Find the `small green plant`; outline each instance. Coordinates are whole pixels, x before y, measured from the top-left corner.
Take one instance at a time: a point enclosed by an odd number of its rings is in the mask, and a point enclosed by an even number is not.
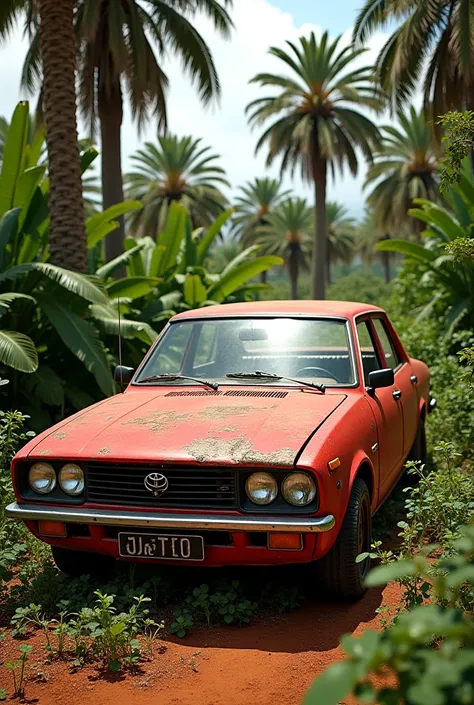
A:
[[[136,666],[140,657],[140,644],[137,638],[143,627],[143,621],[147,618],[148,610],[143,609],[143,604],[151,600],[143,596],[135,598],[135,603],[128,612],[117,613],[114,603],[114,596],[105,594],[98,590],[94,593],[96,597],[96,608],[84,608],[70,625],[69,633],[76,641],[76,655],[78,659],[84,658],[84,647],[89,638],[92,653],[113,671],[118,671],[124,666],[133,670]]]
[[[22,644],[19,648],[20,654],[17,662],[10,662],[5,665],[11,671],[13,682],[13,697],[23,698],[25,694],[25,668],[29,658],[29,654],[32,650],[32,647],[28,645]]]
[[[174,611],[174,618],[171,624],[170,630],[172,634],[176,634],[180,638],[184,638],[192,629],[194,623],[193,618],[191,612],[187,609],[183,609],[179,608]]]

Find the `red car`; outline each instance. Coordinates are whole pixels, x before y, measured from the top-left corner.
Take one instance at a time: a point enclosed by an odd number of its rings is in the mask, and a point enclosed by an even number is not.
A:
[[[436,405],[429,395],[429,370],[423,362],[409,358],[384,311],[374,306],[344,302],[291,301],[219,305],[182,313],[171,320],[136,371],[120,366],[115,375],[127,390],[83,410],[33,439],[14,457],[12,472],[17,501],[6,509],[10,517],[23,520],[35,536],[50,544],[58,567],[69,574],[90,573],[108,566],[107,560],[152,561],[210,566],[315,563],[319,585],[335,596],[361,596],[369,560],[356,564],[356,556],[371,546],[371,518],[397,483],[407,458],[423,460],[425,453],[425,416]]]

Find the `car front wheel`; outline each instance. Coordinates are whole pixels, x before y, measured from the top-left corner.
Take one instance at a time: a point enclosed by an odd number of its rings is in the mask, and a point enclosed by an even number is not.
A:
[[[113,577],[114,567],[114,560],[109,557],[92,553],[60,548],[53,546],[51,548],[54,561],[59,570],[69,576],[74,578],[83,575],[88,575],[103,579],[108,579]]]
[[[320,585],[325,594],[332,597],[358,599],[365,593],[364,581],[370,567],[370,557],[359,563],[355,561],[359,554],[370,551],[372,536],[371,502],[368,488],[365,482],[360,478],[355,479],[343,523],[335,543],[329,553],[315,564]]]

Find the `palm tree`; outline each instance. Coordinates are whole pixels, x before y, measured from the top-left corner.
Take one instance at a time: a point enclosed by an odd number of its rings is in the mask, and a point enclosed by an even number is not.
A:
[[[370,161],[373,146],[378,144],[379,133],[372,121],[355,108],[381,109],[381,102],[376,92],[372,67],[355,68],[354,63],[365,51],[351,47],[339,49],[340,37],[331,43],[326,32],[318,42],[313,32],[309,38],[300,37],[299,44],[288,42],[289,52],[273,47],[269,52],[292,70],[292,76],[260,73],[251,80],[263,87],[269,86],[280,89],[277,95],[257,99],[247,107],[252,125],[261,125],[271,118],[277,118],[264,133],[257,144],[257,150],[268,143],[268,166],[280,155],[282,173],[288,169],[293,173],[300,166],[303,177],[314,182],[316,200],[314,238],[312,257],[312,297],[321,299],[325,297],[327,251],[326,189],[328,168],[334,173],[337,166],[341,171],[346,164],[354,176],[358,170],[357,147]]]
[[[418,111],[412,106],[408,114],[398,111],[399,127],[385,126],[381,128],[382,140],[381,148],[374,156],[374,163],[369,169],[365,185],[375,185],[368,197],[368,203],[373,209],[383,229],[390,231],[410,228],[414,228],[418,240],[420,236],[421,222],[410,217],[408,213],[414,199],[419,198],[434,200],[438,193],[438,162],[432,129],[428,125],[423,111]]]
[[[379,242],[390,239],[390,234],[386,232],[382,232],[378,221],[372,208],[366,206],[364,217],[358,227],[355,233],[355,250],[360,256],[363,263],[369,266],[372,264],[374,256],[377,254],[377,246]],[[383,250],[380,254],[385,282],[388,284],[391,278],[390,263],[390,252]]]
[[[355,223],[354,219],[348,216],[346,208],[341,204],[334,202],[327,202],[327,228],[328,236],[327,259],[327,281],[331,284],[331,265],[336,262],[340,261],[349,263],[353,258],[355,242],[354,244]]]
[[[140,129],[151,115],[155,115],[160,127],[166,128],[166,90],[168,81],[155,52],[153,44],[157,45],[161,58],[167,50],[179,57],[185,69],[197,85],[199,94],[205,105],[220,95],[220,86],[215,66],[208,45],[190,21],[199,10],[208,15],[217,30],[226,38],[230,35],[232,22],[226,9],[233,0],[80,0],[76,0],[75,24],[78,37],[78,62],[80,106],[84,115],[89,121],[92,134],[100,122],[103,205],[104,209],[123,200],[121,152],[121,131],[125,90],[130,104],[132,115]],[[106,258],[110,260],[123,253],[124,226],[121,220],[121,227],[106,238]],[[41,73],[33,42],[24,71],[24,80],[29,87],[37,85],[37,76]],[[24,4],[31,4],[36,0],[24,0]]]
[[[311,248],[311,236],[313,217],[313,209],[307,205],[306,199],[296,198],[284,201],[273,211],[266,216],[266,224],[259,228],[259,239],[266,253],[278,255],[284,257],[288,271],[290,282],[292,299],[298,299],[298,280],[301,267],[306,265],[307,256]]]
[[[210,147],[202,147],[202,139],[196,139],[190,136],[180,138],[172,134],[165,137],[158,137],[158,144],[148,143],[131,158],[136,170],[125,176],[128,198],[143,201],[143,209],[133,214],[130,218],[131,229],[134,234],[154,236],[162,226],[166,218],[169,205],[174,201],[178,201],[187,207],[195,227],[208,225],[227,207],[227,201],[220,190],[220,186],[229,186],[223,169],[218,164],[219,157],[211,152]]]
[[[433,116],[438,116],[454,108],[461,109],[474,107],[474,34],[472,30],[474,11],[472,0],[403,0],[367,0],[358,14],[354,31],[354,41],[364,43],[373,32],[391,21],[401,23],[383,47],[377,59],[376,67],[382,86],[398,107],[402,107],[413,93],[423,72],[425,109],[432,107]]]
[[[49,212],[50,216],[49,241],[51,260],[54,264],[79,271],[85,271],[87,252],[79,152],[77,138],[76,101],[75,87],[76,47],[74,27],[75,0],[2,0],[0,7],[0,37],[6,37],[16,24],[22,14],[26,12],[27,22],[34,22],[38,30],[33,40],[36,56],[41,58],[43,79],[42,102],[45,124],[48,155],[50,187],[49,192]]]
[[[245,248],[258,242],[258,230],[267,223],[267,215],[285,199],[289,197],[291,192],[287,190],[283,191],[279,180],[266,177],[260,179],[256,178],[253,182],[247,182],[245,186],[240,187],[241,194],[236,198],[235,213],[233,225],[233,233],[240,241]],[[267,271],[261,273],[262,283],[266,283]]]
[[[233,222],[233,235],[246,246],[255,244],[256,231],[266,223],[266,216],[285,199],[292,193],[288,190],[282,191],[280,180],[267,177],[257,178],[252,182],[248,182],[239,188],[240,194],[236,199],[235,206],[235,214]]]

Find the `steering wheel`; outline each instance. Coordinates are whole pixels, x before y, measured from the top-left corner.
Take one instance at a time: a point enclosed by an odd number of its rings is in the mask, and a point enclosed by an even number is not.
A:
[[[325,369],[321,367],[313,367],[309,366],[309,367],[300,368],[295,374],[296,378],[304,374],[303,373],[311,371],[318,374],[314,374],[310,376],[320,376],[326,378],[334,379],[337,383],[341,383],[339,379],[332,373]]]

